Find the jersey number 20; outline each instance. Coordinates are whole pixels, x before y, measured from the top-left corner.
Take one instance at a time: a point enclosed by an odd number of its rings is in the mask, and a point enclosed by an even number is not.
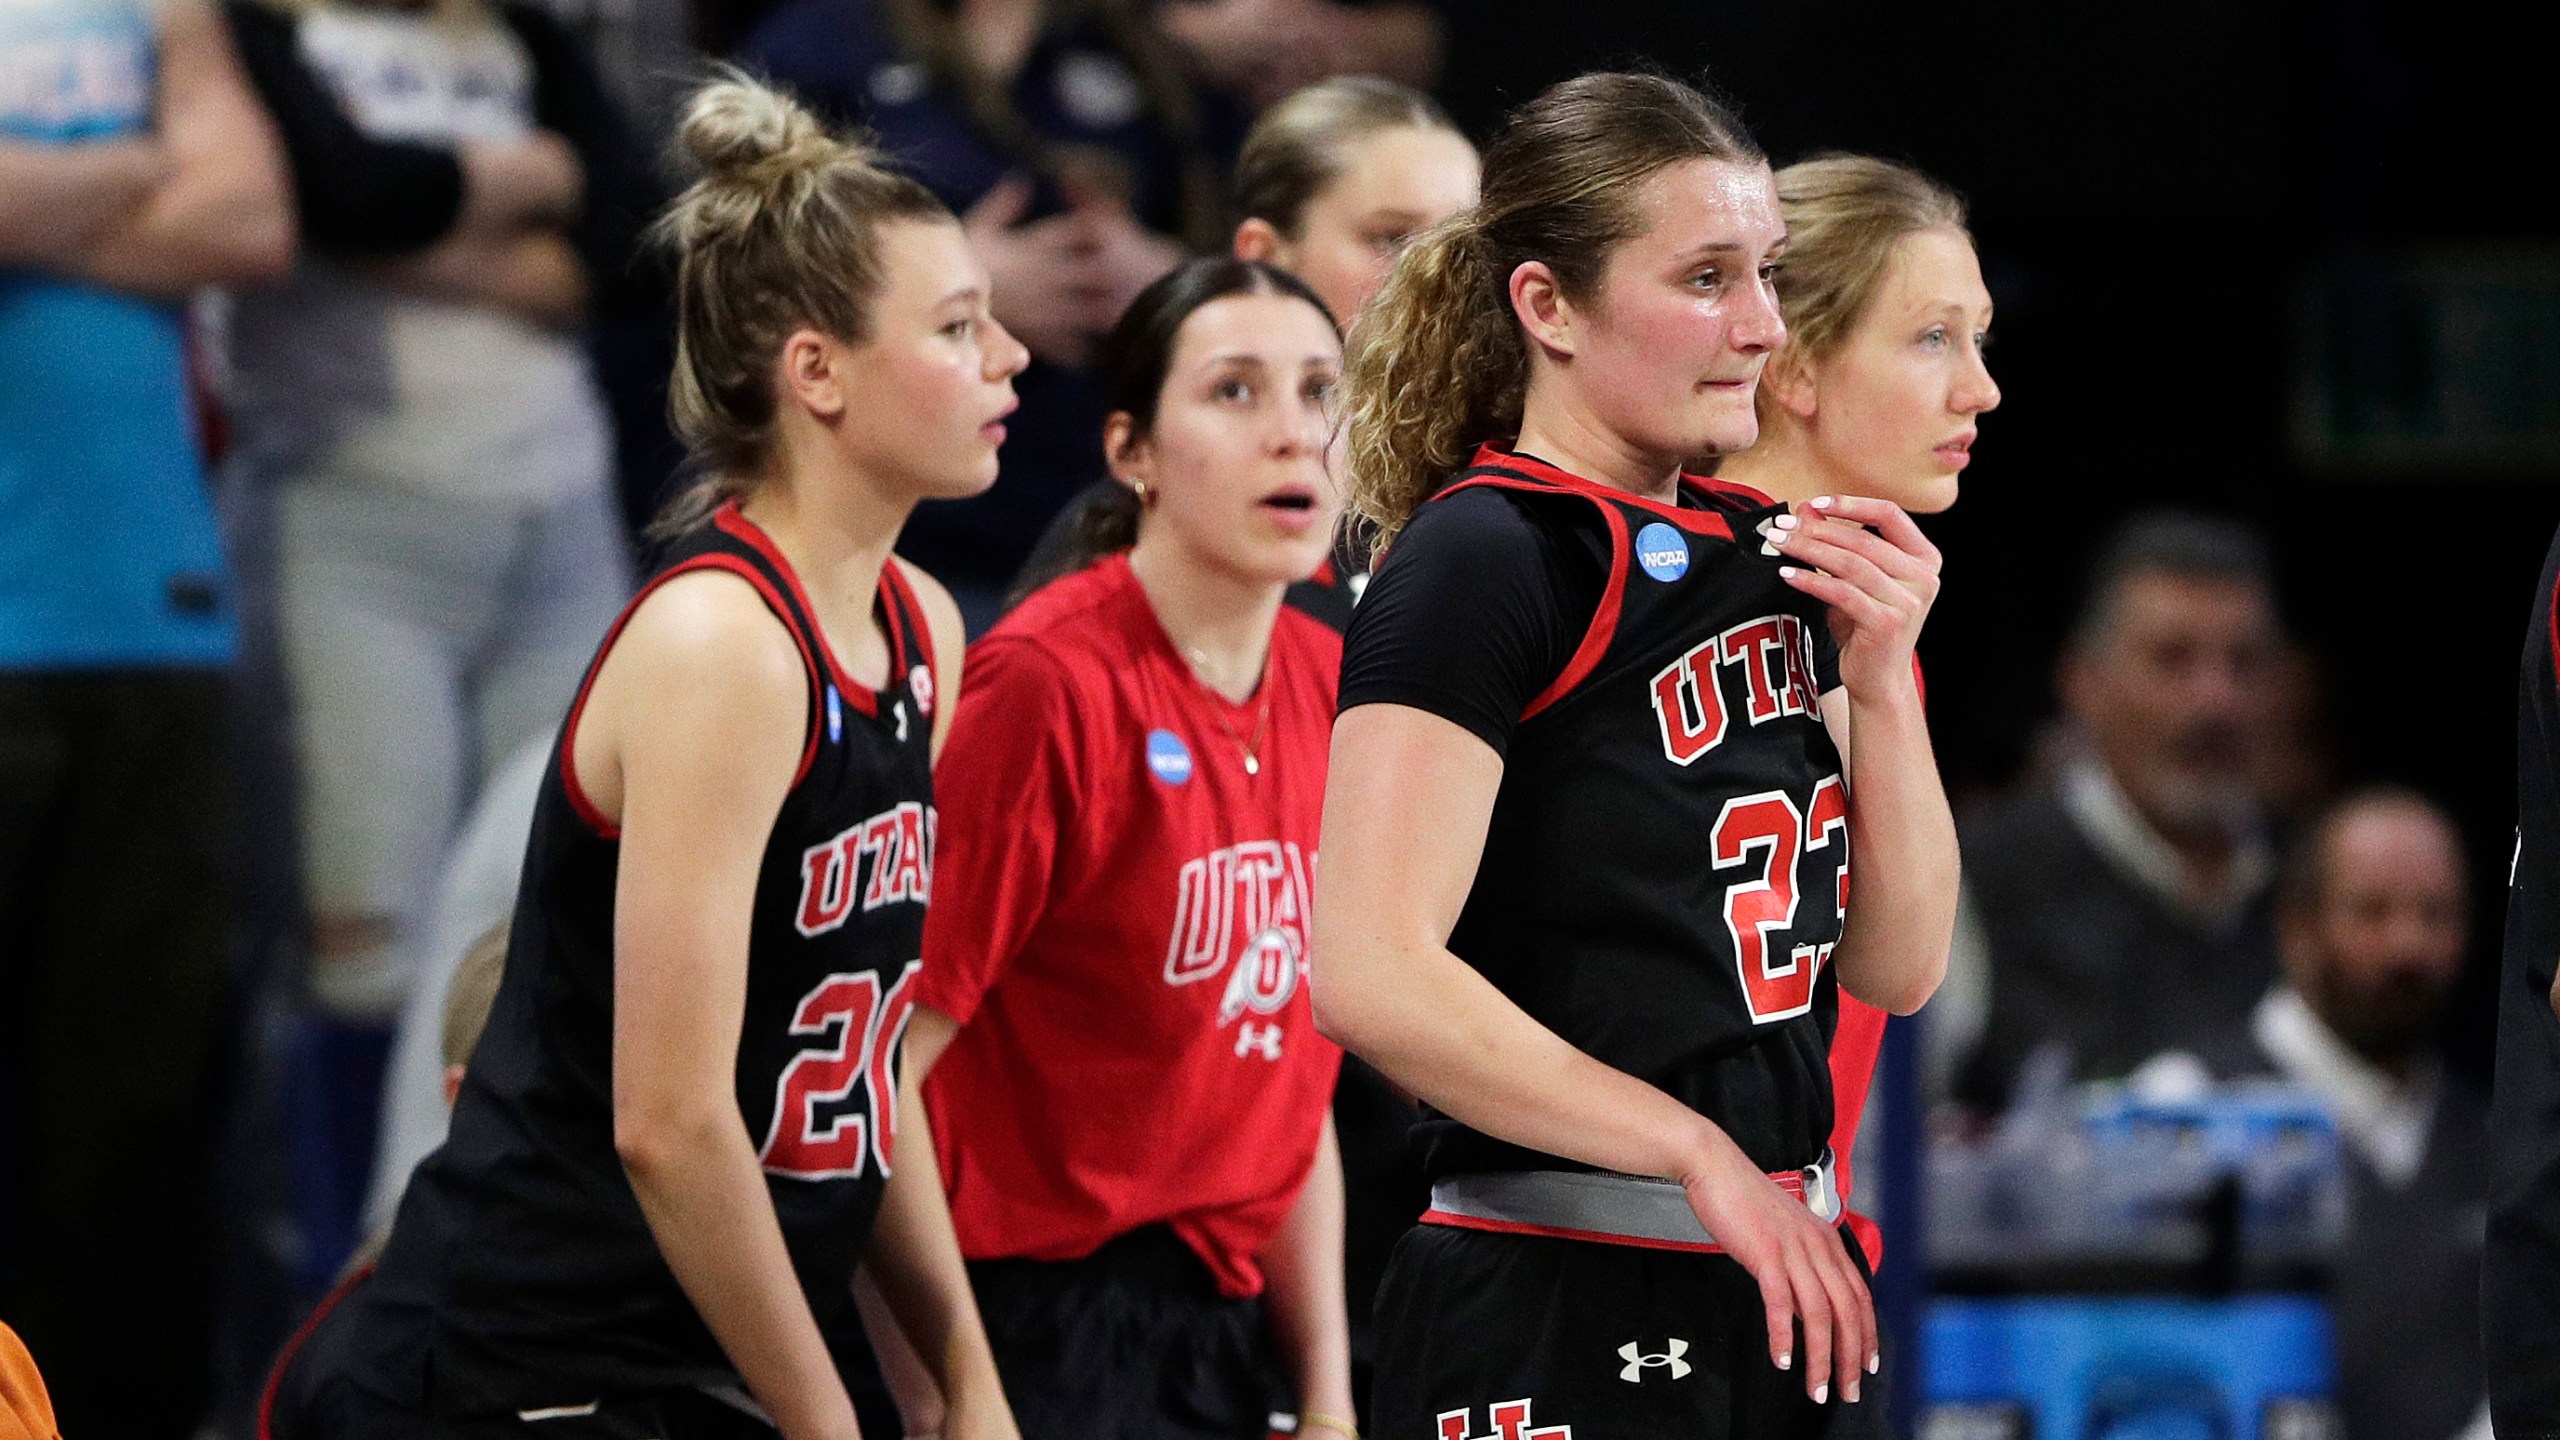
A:
[[[1845,791],[1840,777],[1832,775],[1815,786],[1809,807],[1782,791],[1768,791],[1727,801],[1712,831],[1712,863],[1719,871],[1758,859],[1758,876],[1729,884],[1724,891],[1723,916],[1733,942],[1742,989],[1755,1025],[1798,1017],[1810,1009],[1816,981],[1833,948],[1833,942],[1787,945],[1782,938],[1795,924],[1799,903],[1798,861],[1803,853],[1825,849],[1835,861],[1837,917],[1845,917],[1848,883]]]
[[[804,1050],[786,1065],[779,1076],[773,1119],[759,1156],[767,1174],[810,1180],[849,1178],[861,1175],[867,1158],[875,1160],[884,1176],[890,1172],[897,1104],[894,1064],[914,1002],[910,986],[921,965],[911,960],[883,996],[877,973],[829,975],[798,1002],[790,1028],[792,1035],[835,1035],[832,1045]],[[857,1086],[867,1087],[868,1105],[842,1109],[822,1121],[821,1114],[849,1099]]]

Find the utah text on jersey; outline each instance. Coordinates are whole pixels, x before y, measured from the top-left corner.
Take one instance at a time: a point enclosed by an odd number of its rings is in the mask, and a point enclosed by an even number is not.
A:
[[[841,927],[853,913],[857,897],[864,912],[898,901],[929,902],[937,815],[932,807],[909,800],[854,825],[829,840],[805,850],[802,862],[803,890],[795,922],[802,936],[815,937]],[[861,861],[867,855],[871,861],[866,882]]]
[[[1651,693],[1667,759],[1687,767],[1722,743],[1736,705],[1754,727],[1783,717],[1818,714],[1812,637],[1800,618],[1789,613],[1760,617],[1729,628],[1688,651],[1652,678]],[[1723,679],[1729,675],[1734,692],[1730,706]]]
[[[1246,1016],[1276,1016],[1296,993],[1307,964],[1306,943],[1312,860],[1293,842],[1262,840],[1226,846],[1186,862],[1179,871],[1177,905],[1167,953],[1165,982],[1182,987],[1226,973],[1229,977],[1217,1014],[1221,1028],[1242,1021],[1235,1054],[1258,1054],[1268,1062],[1280,1059],[1282,1032],[1277,1021],[1259,1023]]]

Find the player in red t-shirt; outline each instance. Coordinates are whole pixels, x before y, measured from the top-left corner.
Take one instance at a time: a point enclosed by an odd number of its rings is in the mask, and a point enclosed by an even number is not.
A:
[[[1936,514],[1953,505],[1979,417],[2001,400],[1982,356],[1992,312],[1960,198],[1926,175],[1892,162],[1857,156],[1831,156],[1790,166],[1775,175],[1790,245],[1775,284],[1790,339],[1768,361],[1756,399],[1760,438],[1750,449],[1722,459],[1716,476],[1783,502],[1803,502],[1822,494],[1889,499],[1914,514]],[[1835,1149],[1844,1199],[1852,1196],[1851,1154],[1886,1027],[1885,1012],[1844,993],[1830,1055],[1835,1094]],[[1882,1263],[1882,1238],[1873,1222],[1854,1212],[1849,1218],[1874,1264]]]
[[[1340,500],[1325,457],[1341,346],[1332,318],[1305,284],[1272,267],[1222,257],[1191,262],[1144,291],[1107,341],[1108,455],[1126,496],[1084,527],[1090,563],[1036,592],[975,646],[938,786],[942,831],[912,1040],[954,1213],[1003,1378],[1026,1437],[1262,1437],[1276,1408],[1312,1427],[1350,1428],[1339,1154],[1326,1112],[1340,1053],[1314,1029],[1305,986],[1307,925],[1340,644],[1333,632],[1281,602],[1325,558]]]

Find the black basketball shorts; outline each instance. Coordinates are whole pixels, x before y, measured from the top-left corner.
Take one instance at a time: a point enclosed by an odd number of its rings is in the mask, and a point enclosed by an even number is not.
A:
[[[1024,1440],[1264,1440],[1275,1412],[1291,1408],[1260,1300],[1223,1297],[1204,1264],[1166,1227],[1153,1224],[1115,1238],[1084,1259],[1056,1262],[1015,1259],[970,1262],[970,1273],[998,1371]]]
[[[1373,1440],[1837,1440],[1884,1435],[1885,1375],[1864,1378],[1860,1403],[1813,1403],[1800,1369],[1780,1371],[1771,1363],[1761,1294],[1747,1271],[1726,1256],[1422,1224],[1410,1231],[1395,1252],[1378,1301]],[[1844,1229],[1842,1237],[1863,1271],[1859,1247]]]

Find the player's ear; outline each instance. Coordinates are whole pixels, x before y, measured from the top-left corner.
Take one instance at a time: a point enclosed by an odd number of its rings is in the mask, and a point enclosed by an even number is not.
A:
[[[1791,350],[1783,350],[1765,366],[1760,387],[1781,410],[1808,424],[1815,419],[1818,409],[1818,382],[1812,366]]]
[[[1288,247],[1279,232],[1266,220],[1257,217],[1247,219],[1239,224],[1232,241],[1232,250],[1236,259],[1278,265],[1282,268],[1291,268],[1288,259],[1281,258]]]
[[[1509,297],[1515,316],[1532,339],[1551,352],[1567,357],[1576,353],[1575,340],[1576,314],[1554,273],[1544,262],[1531,260],[1516,266],[1509,279]]]
[[[831,424],[845,413],[848,403],[837,365],[842,345],[818,330],[803,327],[786,336],[776,363],[776,396],[796,403],[820,421]]]
[[[1153,448],[1138,432],[1134,417],[1125,411],[1114,411],[1104,421],[1103,447],[1107,468],[1112,478],[1123,484],[1152,485],[1156,479]]]

